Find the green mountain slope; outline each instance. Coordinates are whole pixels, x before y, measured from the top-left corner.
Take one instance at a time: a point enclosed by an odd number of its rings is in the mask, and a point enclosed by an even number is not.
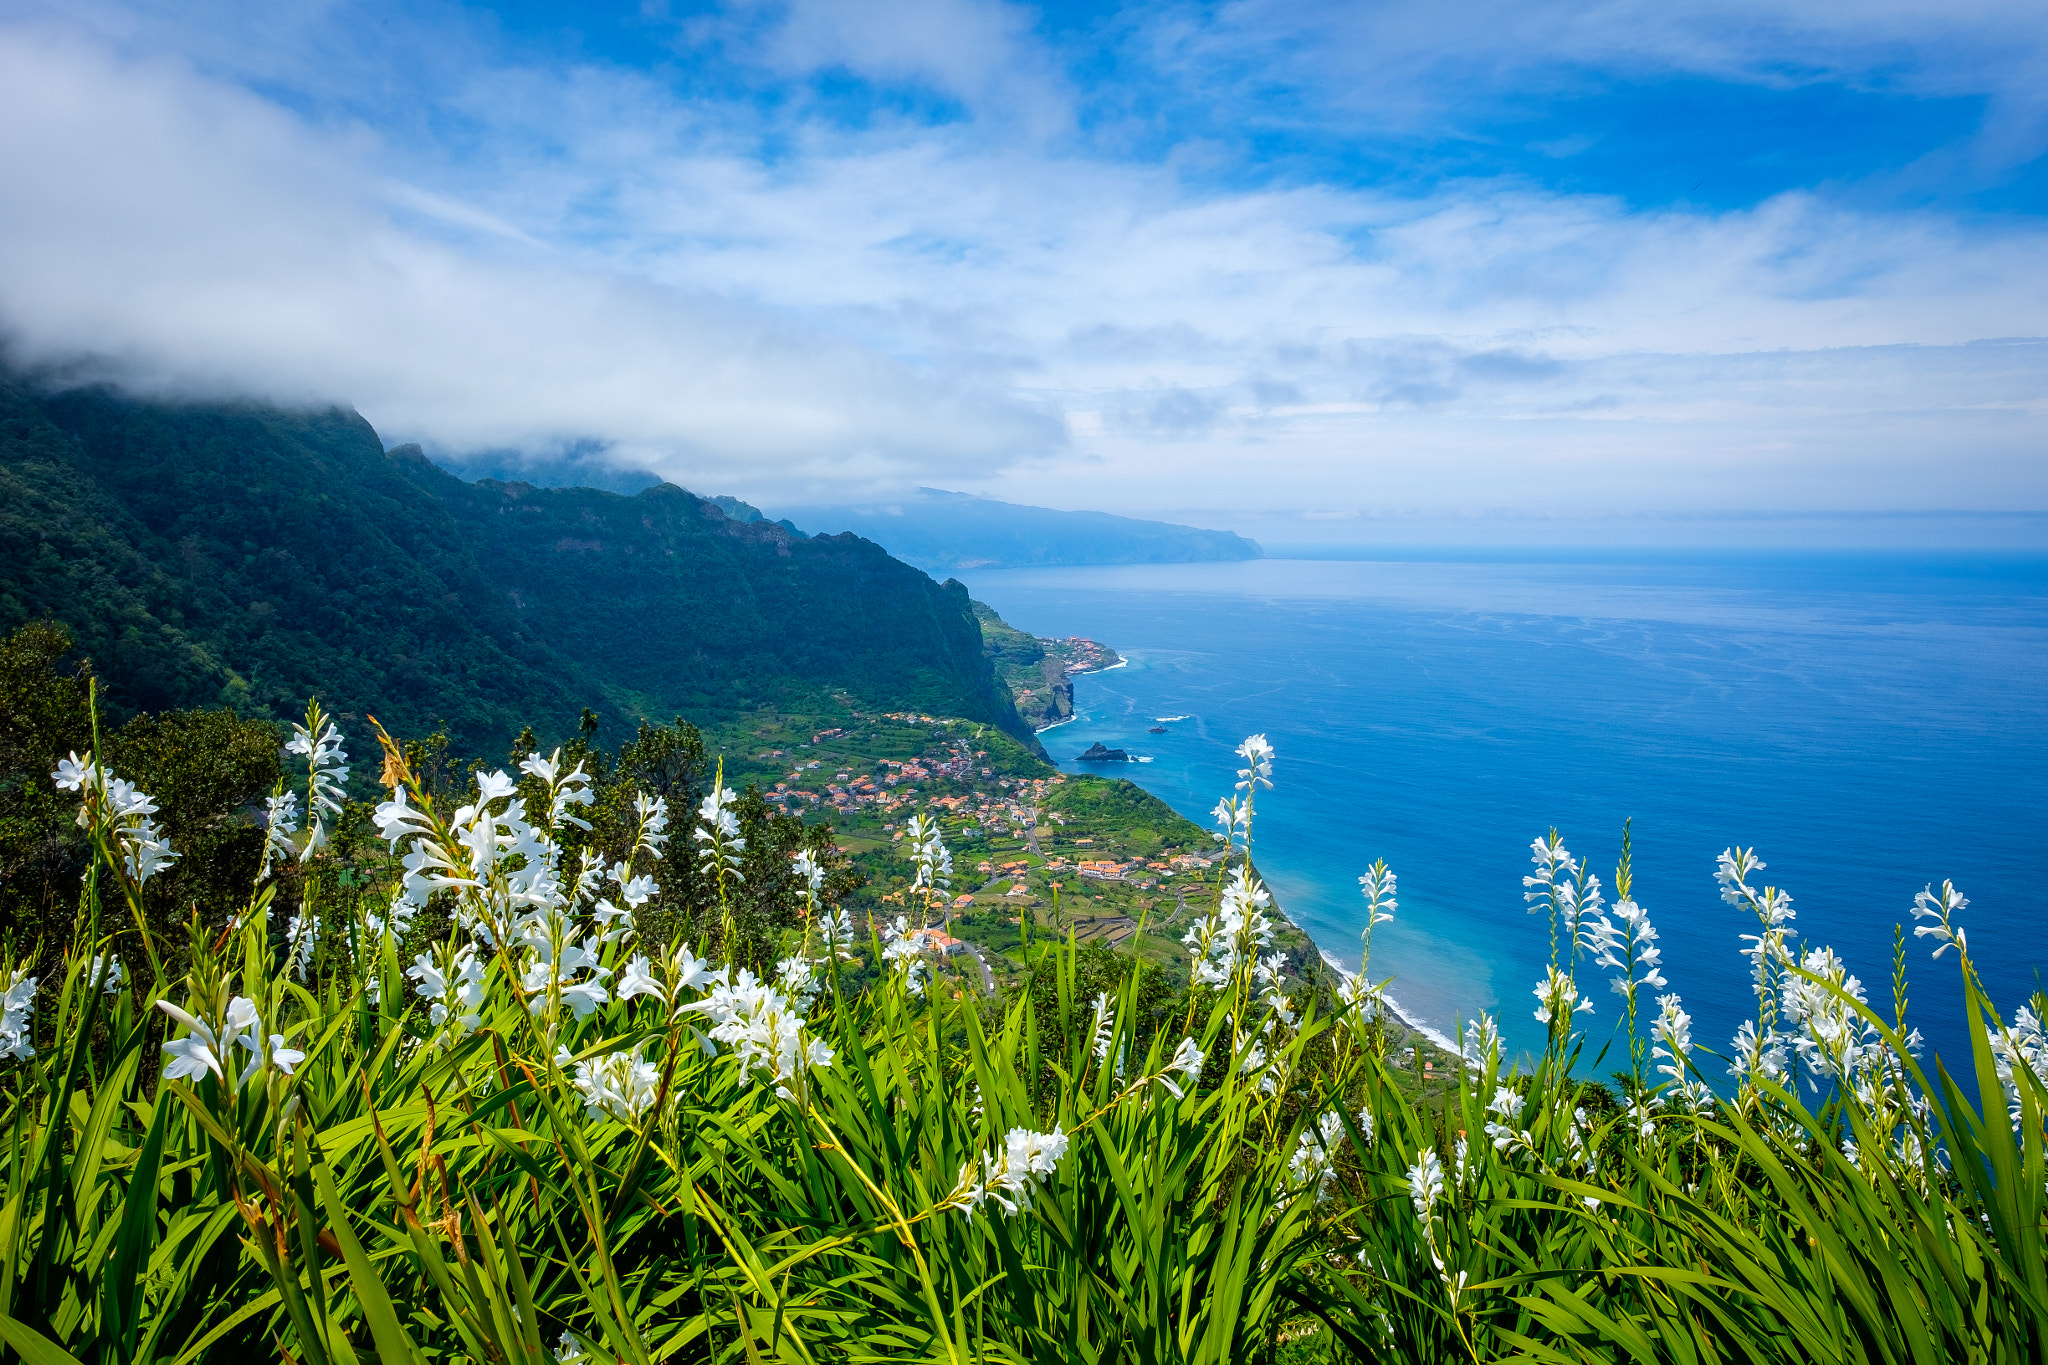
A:
[[[405,446],[387,454],[373,429],[352,411],[289,412],[252,404],[177,405],[134,401],[100,389],[46,395],[0,372],[0,631],[42,616],[65,622],[109,686],[114,713],[226,704],[252,716],[291,717],[317,692],[338,712],[371,713],[402,733],[445,726],[461,752],[498,751],[529,721],[546,737],[570,732],[585,704],[614,721],[685,714],[711,721],[765,704],[911,706],[1027,732],[991,674],[965,589],[933,580],[853,535],[802,540],[769,523],[738,523],[711,504],[666,484],[629,497],[593,490],[462,482]]]

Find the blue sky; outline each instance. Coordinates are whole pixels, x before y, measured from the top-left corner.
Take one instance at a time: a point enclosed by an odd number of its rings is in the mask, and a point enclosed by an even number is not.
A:
[[[233,392],[355,404],[388,435],[447,451],[599,449],[698,489],[797,503],[933,484],[1045,504],[1174,515],[1286,538],[1433,535],[1453,526],[1724,519],[1808,512],[2026,511],[2047,508],[2048,7],[1975,3],[1269,3],[1022,6],[978,0],[600,5],[7,3],[0,19],[0,324],[16,357],[164,392]]]

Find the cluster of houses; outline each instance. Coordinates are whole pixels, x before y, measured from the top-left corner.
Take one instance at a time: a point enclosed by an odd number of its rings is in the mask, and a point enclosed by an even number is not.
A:
[[[822,766],[820,760],[798,761],[793,770],[768,793],[768,799],[785,810],[797,807],[828,808],[849,813],[866,808],[888,813],[918,805],[919,784],[942,779],[963,783],[975,781],[978,760],[987,756],[962,741],[947,745],[943,755],[908,761],[881,759],[873,775],[842,768],[814,788],[804,785],[809,774]],[[1048,779],[1000,779],[1000,786],[926,798],[921,804],[937,813],[967,818],[981,825],[1007,824],[1016,829],[1035,823],[1035,811],[1049,788],[1066,780],[1057,774]],[[989,769],[979,768],[980,778],[993,777]]]

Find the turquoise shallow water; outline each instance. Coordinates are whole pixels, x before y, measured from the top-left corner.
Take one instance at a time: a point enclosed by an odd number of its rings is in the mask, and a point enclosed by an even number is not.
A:
[[[1761,880],[1787,888],[1809,941],[1833,943],[1875,995],[1890,999],[1891,934],[1922,885],[1950,876],[1973,901],[1964,919],[1998,1003],[2008,1011],[2037,986],[2048,907],[2048,561],[1874,558],[1761,562],[1259,562],[984,572],[967,575],[970,588],[1017,626],[1044,635],[1089,635],[1123,651],[1129,665],[1078,681],[1076,721],[1041,737],[1065,764],[1095,739],[1152,759],[1117,769],[1199,822],[1233,781],[1233,745],[1263,730],[1278,748],[1277,787],[1261,801],[1259,859],[1286,908],[1334,958],[1357,966],[1358,874],[1383,855],[1400,874],[1400,916],[1375,932],[1373,968],[1408,1012],[1445,1033],[1480,1009],[1498,1013],[1511,1046],[1541,1045],[1530,992],[1548,957],[1545,923],[1521,902],[1530,840],[1552,826],[1610,882],[1624,818],[1634,817],[1637,895],[1661,932],[1670,987],[1683,994],[1700,1043],[1721,1048],[1752,1003],[1736,937],[1748,926],[1716,897],[1714,856],[1731,843],[1753,844],[1770,866]],[[1942,1054],[1961,1059],[1954,972],[1909,938],[1915,1020]],[[1612,1035],[1617,1001],[1600,985],[1590,1031],[1597,1043]]]

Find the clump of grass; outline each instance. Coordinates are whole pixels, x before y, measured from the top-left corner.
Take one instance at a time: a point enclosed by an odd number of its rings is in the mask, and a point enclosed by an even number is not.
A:
[[[1537,843],[1531,903],[1551,912],[1553,961],[1536,994],[1550,1044],[1530,1071],[1506,1073],[1491,1020],[1464,1029],[1465,1066],[1441,1106],[1406,1100],[1387,1062],[1379,986],[1288,990],[1250,851],[1256,796],[1272,779],[1271,747],[1248,740],[1239,790],[1217,812],[1235,862],[1210,918],[1189,930],[1196,982],[1165,1006],[1138,964],[1109,988],[1075,943],[1039,943],[1031,986],[992,1006],[923,971],[921,924],[855,924],[830,901],[815,860],[794,859],[796,928],[771,947],[711,916],[695,942],[638,922],[660,865],[690,858],[731,904],[746,850],[720,786],[690,813],[643,793],[615,846],[579,841],[590,777],[555,757],[438,797],[380,733],[391,797],[376,817],[403,869],[391,886],[269,924],[273,876],[327,855],[282,792],[269,805],[270,853],[244,902],[196,908],[180,942],[164,942],[141,913],[143,885],[173,858],[149,800],[85,757],[61,768],[96,850],[59,980],[13,971],[1,1009],[0,1342],[25,1361],[391,1361],[1256,1360],[2033,1360],[2048,1350],[2040,1002],[2003,1023],[1978,988],[1952,887],[1922,899],[1923,931],[1960,962],[1973,1042],[1969,1084],[1921,1060],[1905,1022],[1903,939],[1889,1019],[1826,950],[1795,951],[1783,895],[1750,887],[1754,856],[1730,850],[1725,896],[1759,921],[1752,951],[1759,1002],[1731,1085],[1701,1076],[1681,999],[1664,982],[1653,929],[1621,865],[1612,904],[1554,834]],[[1581,1081],[1581,971],[1621,983],[1632,1067],[1618,1100]],[[307,817],[331,814],[342,739],[315,713],[302,732]],[[1369,923],[1394,913],[1392,872],[1380,863],[1365,878]],[[935,888],[946,862],[935,833],[920,856]]]

